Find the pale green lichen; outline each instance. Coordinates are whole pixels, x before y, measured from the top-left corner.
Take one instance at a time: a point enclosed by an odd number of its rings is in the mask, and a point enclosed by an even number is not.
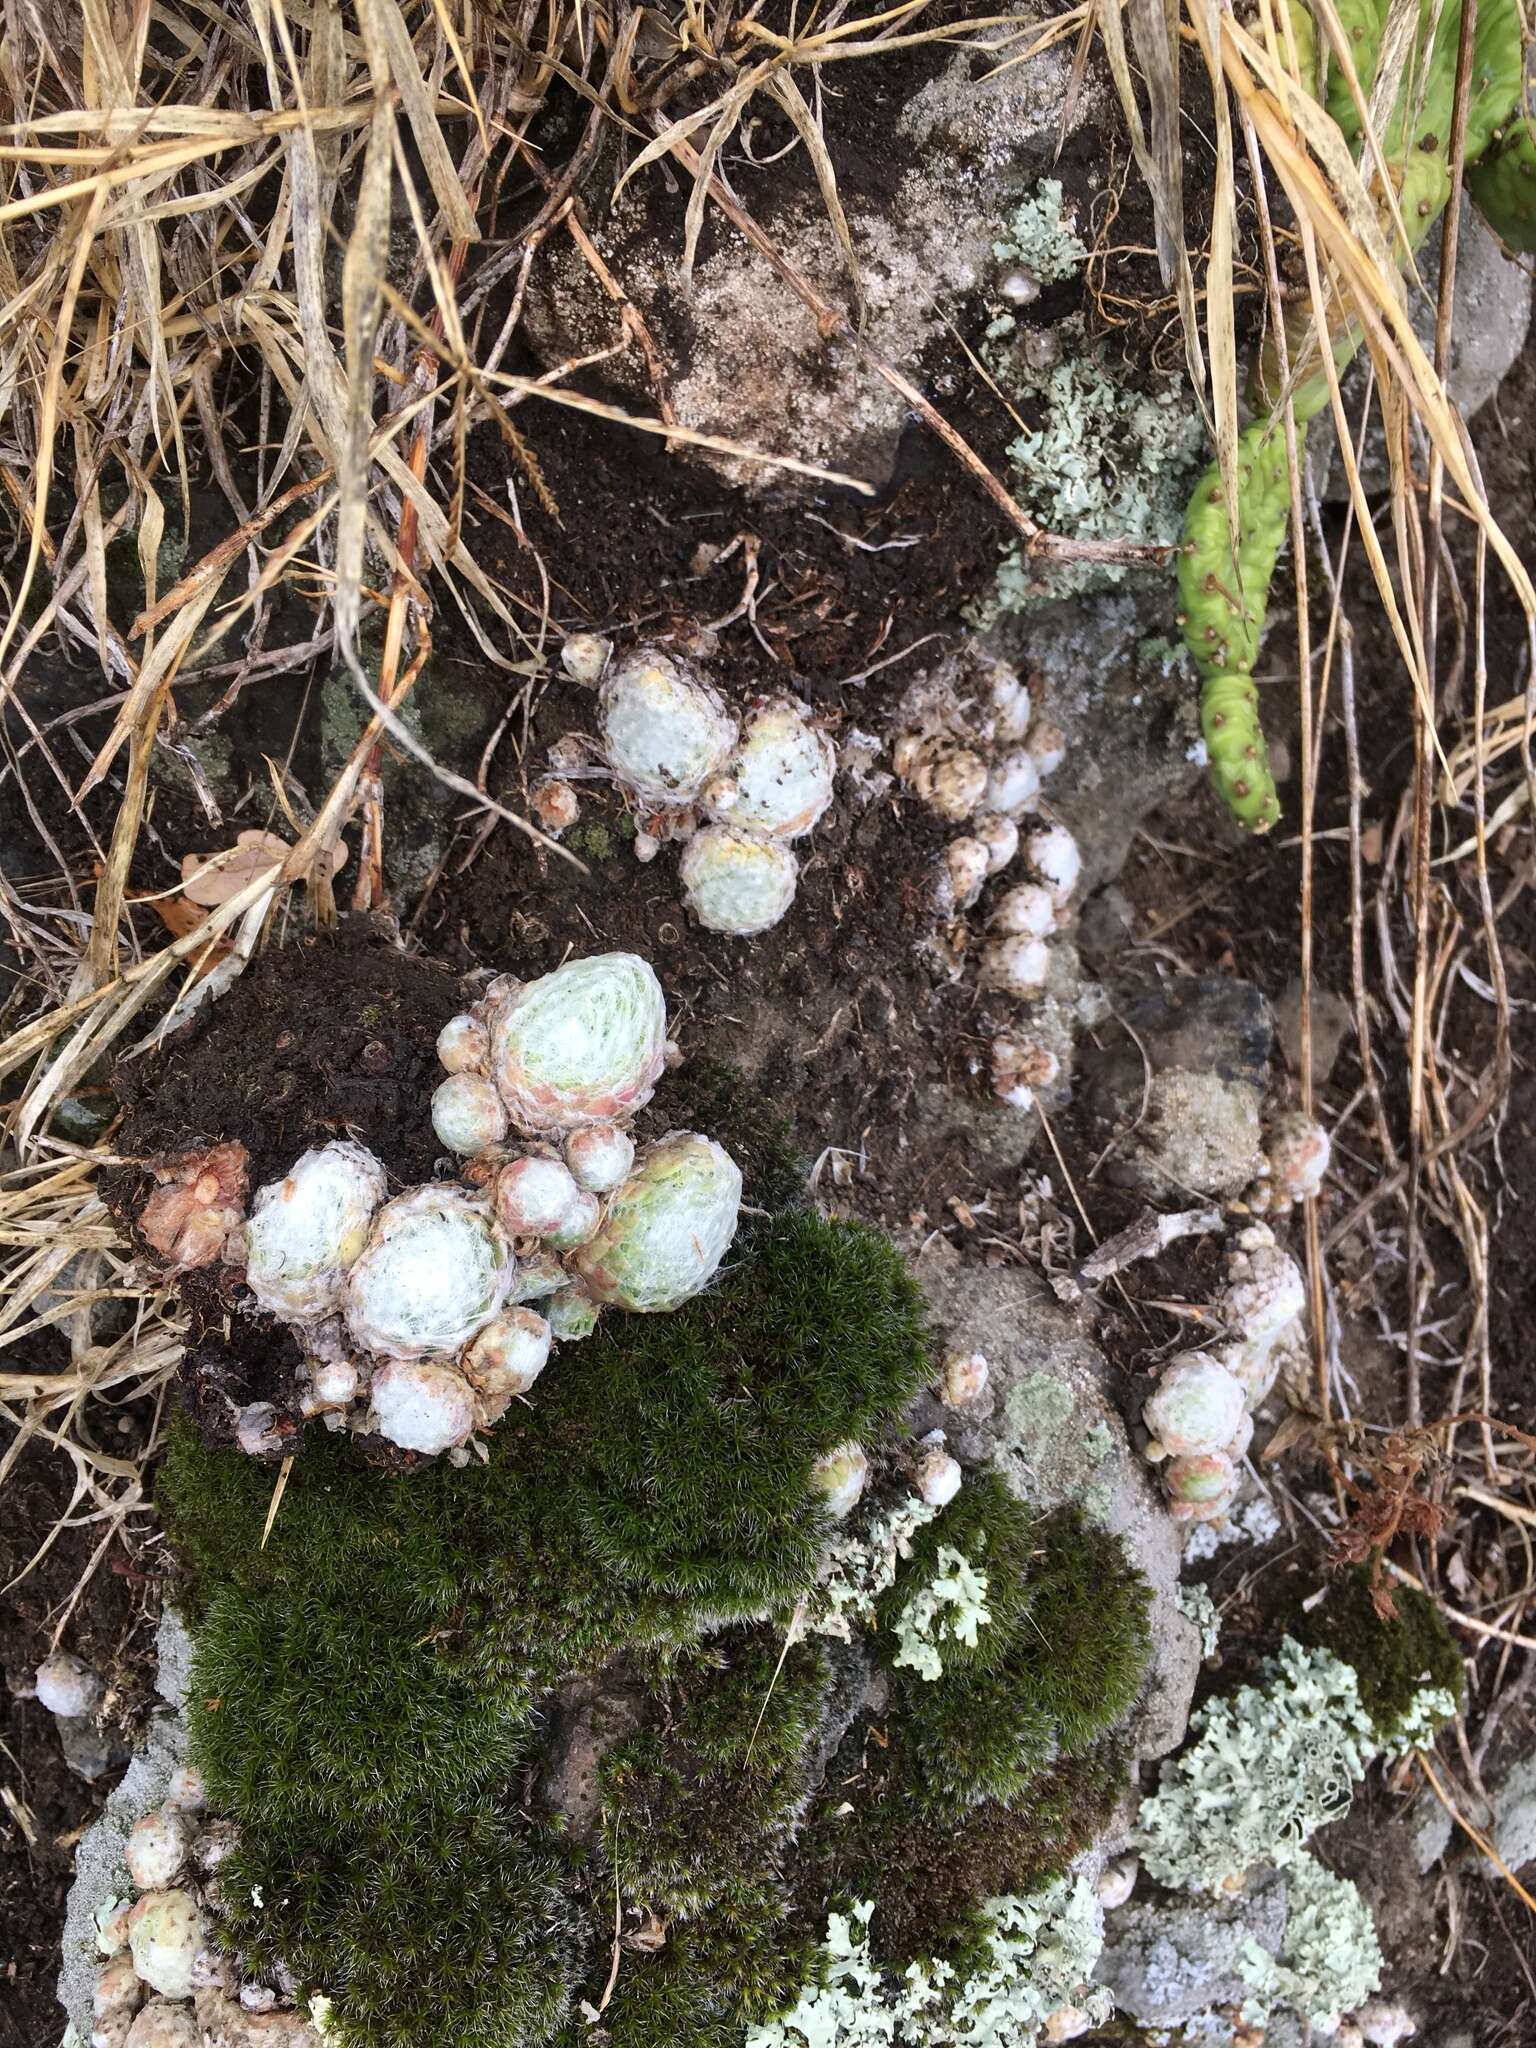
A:
[[[1017,208],[1008,223],[1004,236],[993,243],[993,253],[1000,266],[1023,266],[1041,285],[1073,278],[1088,260],[1089,251],[1064,216],[1062,183],[1055,179],[1042,179],[1033,194]]]
[[[1010,1427],[1019,1438],[1052,1437],[1058,1435],[1070,1421],[1074,1407],[1071,1390],[1059,1377],[1044,1371],[1035,1371],[1019,1381],[1007,1394],[1004,1410]]]
[[[1431,1745],[1441,1728],[1456,1717],[1460,1703],[1447,1687],[1426,1686],[1415,1694],[1406,1712],[1392,1721],[1376,1723],[1376,1735],[1383,1754],[1393,1758]]]
[[[1112,375],[1079,314],[1044,329],[1024,326],[1009,312],[991,321],[981,351],[987,367],[1007,398],[1038,422],[1008,448],[1017,500],[1046,530],[1082,537],[1172,543],[1179,536],[1190,476],[1199,463],[1204,445],[1204,424],[1182,378],[1169,378],[1159,391],[1142,391]],[[1077,277],[1090,253],[1064,215],[1060,183],[1045,179],[1014,214],[993,249],[1000,267],[1023,266],[1042,285]],[[1120,582],[1130,572],[1120,564],[1039,565],[1016,548],[1005,557],[980,623],[1055,598]]]
[[[1112,1435],[1107,1425],[1102,1421],[1093,1425],[1086,1433],[1083,1440],[1083,1449],[1088,1459],[1095,1464],[1100,1463],[1111,1455],[1114,1447]]]
[[[1286,1637],[1266,1669],[1266,1682],[1209,1701],[1191,1720],[1195,1740],[1164,1769],[1160,1789],[1141,1804],[1134,1838],[1150,1876],[1171,1887],[1219,1893],[1240,1889],[1248,1873],[1260,1864],[1278,1868],[1285,1877],[1287,1906],[1284,1932],[1274,1953],[1250,1937],[1238,1957],[1238,1971],[1253,1991],[1242,2018],[1263,2025],[1277,2007],[1289,2008],[1324,2035],[1379,1986],[1382,1958],[1369,1908],[1352,1883],[1328,1871],[1305,1847],[1315,1829],[1343,1817],[1370,1760],[1429,1735],[1457,1705],[1446,1689],[1425,1685],[1394,1724],[1375,1724],[1363,1705],[1356,1670],[1329,1650]],[[1179,1605],[1198,1625],[1210,1602],[1202,1587],[1180,1589]]]
[[[1037,368],[1017,348],[1004,352],[1002,336],[985,349],[988,366],[1013,401],[1032,401],[1041,423],[1015,440],[1008,450],[1015,497],[1043,528],[1079,539],[1128,540],[1165,546],[1177,541],[1191,478],[1203,451],[1204,428],[1180,378],[1155,393],[1140,390],[1114,377],[1089,339],[1082,316],[1071,316],[1051,330],[1062,351],[1059,361]],[[1076,563],[1043,568],[1015,548],[998,568],[992,613],[1017,611],[1050,599],[1121,582],[1131,571],[1118,563]]]
[[[861,1530],[834,1538],[826,1550],[821,1579],[807,1603],[803,1626],[809,1632],[851,1641],[853,1626],[874,1627],[878,1602],[894,1583],[901,1563],[911,1556],[913,1538],[939,1511],[912,1494],[873,1514]]]
[[[1026,1476],[1025,1491],[1039,1502],[1073,1501],[1090,1520],[1107,1523],[1115,1501],[1111,1473],[1104,1469],[1115,1455],[1115,1436],[1102,1417],[1084,1427],[1083,1406],[1070,1380],[1050,1371],[1036,1369],[1011,1386],[1004,1401],[1009,1447],[1019,1454]]]
[[[1361,1704],[1355,1671],[1332,1654],[1285,1639],[1267,1669],[1267,1681],[1209,1701],[1191,1721],[1198,1738],[1164,1769],[1160,1790],[1141,1803],[1137,1841],[1149,1873],[1168,1886],[1216,1892],[1231,1888],[1253,1866],[1264,1863],[1284,1867],[1298,1858],[1313,1831],[1344,1814],[1376,1746],[1372,1725]]]
[[[1396,1723],[1375,1724],[1362,1704],[1356,1670],[1328,1650],[1286,1638],[1266,1668],[1266,1683],[1212,1699],[1191,1719],[1196,1739],[1164,1767],[1160,1789],[1141,1803],[1137,1826],[1139,1846],[1150,1874],[1171,1887],[1219,1892],[1230,1888],[1259,1863],[1287,1868],[1302,1856],[1311,1833],[1348,1812],[1355,1786],[1374,1757],[1400,1753],[1431,1737],[1457,1704],[1443,1687],[1422,1686]]]
[[[1245,1942],[1237,1958],[1237,1971],[1255,1994],[1243,2005],[1242,2019],[1253,2024],[1265,2025],[1278,2005],[1291,2008],[1317,2030],[1331,2036],[1342,2017],[1380,1987],[1383,1958],[1370,1911],[1354,1884],[1329,1871],[1308,1853],[1295,1857],[1286,1874],[1287,1907],[1285,1928],[1278,1954],[1272,1955],[1252,1938]]]
[[[1180,1612],[1200,1630],[1203,1659],[1214,1655],[1219,1645],[1221,1623],[1219,1613],[1207,1588],[1199,1584],[1180,1584],[1175,1591],[1175,1602]]]
[[[1102,1947],[1102,1916],[1092,1888],[1082,1878],[1058,1880],[1034,1896],[992,1898],[980,1909],[979,1942],[968,1943],[964,1973],[941,1955],[911,1962],[899,1977],[882,1971],[871,1955],[867,1931],[874,1905],[860,1902],[851,1915],[831,1914],[817,1974],[781,2018],[748,2031],[745,2048],[948,2048],[1033,2048],[1049,2015],[1071,2001],[1096,2025],[1110,2017],[1109,1994],[1086,1986]]]
[[[986,1605],[988,1577],[976,1571],[963,1553],[946,1544],[937,1550],[935,1575],[904,1604],[894,1626],[899,1646],[892,1665],[914,1669],[926,1680],[935,1681],[943,1675],[942,1642],[951,1641],[975,1648],[979,1629],[993,1619]]]

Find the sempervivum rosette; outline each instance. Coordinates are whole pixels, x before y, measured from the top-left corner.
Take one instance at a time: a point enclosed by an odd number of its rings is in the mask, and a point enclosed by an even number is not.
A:
[[[349,1273],[343,1296],[347,1330],[356,1346],[382,1357],[409,1360],[453,1355],[493,1319],[503,1304],[515,1274],[510,1249],[495,1227],[486,1204],[447,1183],[416,1187],[386,1204],[376,1218],[366,1246]]]
[[[260,1307],[287,1320],[315,1319],[335,1312],[347,1271],[363,1250],[375,1211],[384,1198],[387,1184],[384,1168],[372,1153],[359,1144],[341,1139],[304,1152],[284,1179],[261,1188],[255,1196],[246,1230],[246,1279]]]
[[[625,1121],[649,1101],[666,1059],[665,999],[650,964],[632,953],[611,953],[574,960],[513,992],[496,1005],[489,1024],[492,1075],[514,1126],[527,1133],[564,1132],[584,1125]]]
[[[742,1183],[740,1169],[720,1144],[698,1133],[671,1133],[643,1153],[635,1171],[611,1199],[595,1236],[575,1253],[572,1263],[593,1300],[641,1313],[670,1310],[700,1291],[712,1278],[736,1233]]]

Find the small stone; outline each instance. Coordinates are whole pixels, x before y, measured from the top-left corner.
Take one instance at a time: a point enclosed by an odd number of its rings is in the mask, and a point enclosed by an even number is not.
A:
[[[920,1496],[928,1506],[938,1509],[952,1501],[960,1489],[963,1479],[963,1469],[940,1442],[928,1444],[918,1459],[914,1471],[914,1482]]]
[[[56,1715],[78,1718],[90,1715],[100,1705],[105,1689],[99,1675],[79,1658],[66,1651],[55,1651],[41,1663],[36,1672],[36,1692],[39,1703]]]
[[[1108,1864],[1100,1875],[1097,1888],[1100,1904],[1106,1912],[1116,1910],[1127,1902],[1133,1894],[1139,1872],[1139,1862],[1135,1856],[1124,1856]]]
[[[580,814],[580,803],[576,792],[570,784],[557,778],[548,778],[536,784],[530,794],[530,807],[535,821],[546,834],[557,837],[576,823]]]

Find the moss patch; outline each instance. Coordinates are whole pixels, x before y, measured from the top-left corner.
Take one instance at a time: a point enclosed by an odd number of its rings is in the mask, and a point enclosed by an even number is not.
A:
[[[1428,1688],[1439,1689],[1460,1703],[1464,1687],[1463,1662],[1452,1635],[1434,1601],[1414,1587],[1392,1586],[1395,1619],[1384,1619],[1375,1609],[1367,1568],[1357,1567],[1338,1573],[1315,1608],[1298,1616],[1291,1631],[1304,1641],[1327,1649],[1355,1669],[1361,1702],[1377,1731],[1384,1733],[1399,1726],[1412,1715],[1416,1697]]]
[[[1036,1521],[995,1473],[972,1480],[948,1514],[923,1530],[888,1599],[893,1606],[906,1598],[932,1567],[928,1553],[940,1542],[956,1544],[988,1578],[987,1603],[996,1618],[979,1632],[974,1652],[946,1645],[946,1672],[938,1682],[892,1670],[892,1714],[898,1726],[907,1796],[926,1817],[954,1816],[985,1799],[1015,1801],[1053,1758],[1080,1754],[1129,1709],[1150,1655],[1147,1587],[1116,1540],[1067,1507]]]
[[[603,1851],[609,1874],[592,1882],[599,1913],[611,1919],[615,1894],[644,1926],[667,1931],[660,1947],[633,1946],[624,1958],[605,2022],[615,2042],[638,2048],[740,2038],[743,2027],[766,2019],[793,1999],[805,1977],[812,1946],[791,1919],[791,1898],[782,1874],[795,1825],[811,1789],[815,1745],[825,1710],[830,1677],[821,1650],[805,1643],[788,1650],[771,1630],[731,1631],[682,1659],[659,1694],[664,1722],[611,1751],[603,1766]]]
[[[330,2039],[343,2048],[528,2048],[549,2041],[564,2021],[584,1965],[590,1936],[566,1894],[566,1865],[553,1840],[542,1840],[509,1803],[482,1799],[419,1807],[384,1830],[336,1826],[279,1835],[248,1827],[219,1874],[230,1934],[249,1958],[272,1967],[286,1965],[304,1987],[323,1984],[335,2002]]]
[[[1118,1542],[1068,1507],[1037,1518],[993,1472],[972,1477],[945,1513],[922,1529],[883,1607],[876,1647],[887,1665],[888,1700],[883,1711],[854,1725],[832,1765],[801,1847],[797,1892],[806,1921],[819,1928],[828,1911],[873,1899],[870,1943],[876,1956],[895,1967],[932,1952],[938,1934],[960,1926],[989,1897],[1033,1892],[1054,1878],[1105,1823],[1126,1777],[1121,1752],[1108,1733],[1132,1704],[1149,1660],[1148,1588]],[[943,1674],[933,1681],[888,1664],[895,1647],[890,1618],[931,1573],[941,1546],[959,1548],[986,1577],[990,1622],[978,1630],[975,1647],[945,1642]]]
[[[689,1927],[659,1965],[633,1963],[637,2039],[704,2039],[721,2011],[766,2015],[800,1984],[805,1957],[777,1932],[788,1911],[774,1856],[809,1789],[808,1756],[825,1676],[818,1652],[799,1650],[772,1679],[783,1631],[694,1647],[704,1627],[733,1612],[789,1613],[815,1576],[825,1529],[808,1480],[817,1455],[890,1424],[933,1369],[921,1299],[898,1253],[880,1236],[798,1211],[759,1221],[721,1285],[666,1317],[608,1317],[589,1341],[562,1350],[537,1389],[491,1436],[485,1463],[400,1474],[374,1469],[350,1439],[319,1437],[296,1463],[265,1549],[271,1473],[178,1427],[162,1474],[159,1500],[183,1559],[196,1634],[190,1732],[216,1808],[238,1824],[235,1933],[335,1998],[344,2044],[536,2048],[565,2023],[593,1934],[573,1861],[525,1817],[521,1791],[537,1770],[542,1695],[562,1679],[646,1649],[667,1654],[653,1673],[654,1725],[610,1761],[614,1869],[632,1898]],[[710,1990],[692,2034],[673,2022]]]

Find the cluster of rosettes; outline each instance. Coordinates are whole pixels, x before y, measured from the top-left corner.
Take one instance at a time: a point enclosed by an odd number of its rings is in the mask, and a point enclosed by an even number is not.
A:
[[[1029,687],[1004,664],[974,655],[975,695],[962,696],[948,680],[921,686],[907,700],[904,727],[894,745],[893,763],[899,777],[943,819],[967,828],[945,848],[940,886],[945,907],[960,927],[947,948],[952,958],[964,959],[970,947],[961,916],[979,903],[988,884],[1021,857],[1029,876],[993,894],[985,913],[988,933],[979,954],[980,985],[1029,1003],[1044,995],[1051,973],[1050,937],[1066,924],[1081,874],[1081,855],[1072,834],[1060,823],[1041,823],[1021,837],[1020,820],[1036,812],[1045,781],[1065,757],[1065,740],[1059,729],[1038,715]],[[1025,1032],[999,1035],[991,1052],[993,1086],[1000,1099],[1025,1109],[1058,1077],[1060,1060],[1050,1046]]]
[[[174,1776],[165,1803],[136,1821],[125,1844],[125,1861],[135,1898],[108,1900],[97,1916],[98,1947],[106,1959],[94,1989],[91,2048],[203,2048],[207,2042],[226,2048],[319,2048],[323,2028],[290,2004],[296,1988],[241,1981],[235,1966],[214,1939],[219,1869],[234,1843],[227,1823],[206,1819],[204,1786],[196,1769],[186,1766]]]
[[[304,1359],[303,1411],[426,1456],[449,1453],[462,1462],[475,1431],[492,1427],[541,1374],[554,1343],[587,1337],[606,1304],[639,1314],[673,1309],[709,1283],[736,1233],[742,1181],[738,1166],[716,1141],[694,1132],[671,1132],[638,1151],[624,1126],[649,1101],[669,1055],[663,991],[647,961],[617,952],[580,959],[527,984],[502,977],[475,1007],[446,1024],[437,1045],[447,1076],[432,1096],[433,1127],[445,1147],[465,1160],[465,1182],[432,1182],[389,1196],[385,1166],[362,1144],[339,1139],[305,1152],[283,1179],[257,1189],[243,1228],[244,1148],[224,1146],[188,1158],[150,1198],[160,1245],[180,1264],[241,1263],[256,1305],[292,1327]],[[271,1402],[253,1402],[236,1414],[236,1440],[255,1456],[285,1449],[282,1422]]]
[[[1240,1462],[1252,1437],[1254,1412],[1272,1389],[1286,1346],[1306,1305],[1303,1273],[1263,1224],[1244,1229],[1229,1256],[1227,1279],[1212,1308],[1215,1319],[1229,1334],[1222,1342],[1186,1355],[1166,1370],[1142,1412],[1150,1438],[1147,1457],[1161,1464],[1173,1518],[1203,1522],[1224,1515],[1237,1490]]]
[[[595,773],[611,775],[633,797],[638,810],[635,852],[641,860],[653,859],[664,842],[685,842],[679,869],[689,907],[705,928],[746,937],[776,925],[794,899],[800,866],[791,844],[813,830],[832,800],[836,768],[835,751],[802,702],[784,695],[759,697],[740,719],[700,671],[676,652],[644,646],[610,668],[608,644],[588,634],[568,639],[561,654],[568,674],[598,687],[599,766],[590,765],[590,741],[570,734],[550,751],[557,774],[534,789],[533,806],[541,825],[557,834],[576,821],[580,805],[571,780]]]

